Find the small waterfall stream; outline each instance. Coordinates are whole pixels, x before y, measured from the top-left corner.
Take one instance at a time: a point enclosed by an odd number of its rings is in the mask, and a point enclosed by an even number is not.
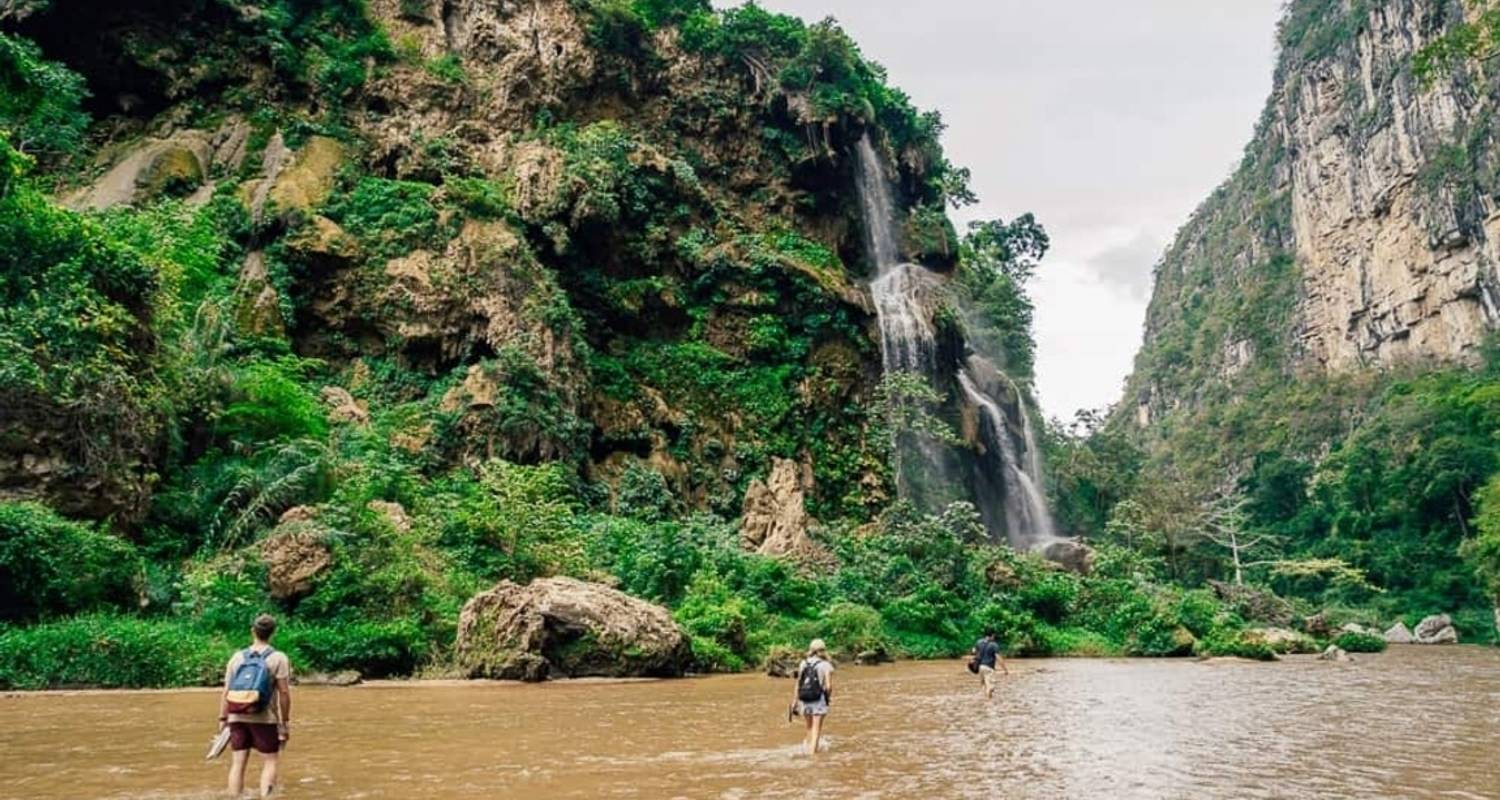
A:
[[[881,332],[883,367],[887,374],[901,371],[914,373],[940,388],[953,373],[963,401],[977,411],[977,454],[961,460],[930,437],[919,437],[914,453],[898,453],[897,475],[903,497],[912,494],[910,474],[921,474],[923,483],[946,487],[966,487],[993,538],[1005,537],[1016,549],[1042,550],[1059,539],[1042,490],[1040,450],[1019,389],[1011,378],[983,356],[971,355],[952,365],[941,364],[936,333],[930,318],[933,296],[940,290],[941,278],[918,265],[901,262],[893,226],[896,220],[890,186],[881,161],[867,135],[857,142],[856,184],[864,218],[867,248],[877,270],[870,286]]]

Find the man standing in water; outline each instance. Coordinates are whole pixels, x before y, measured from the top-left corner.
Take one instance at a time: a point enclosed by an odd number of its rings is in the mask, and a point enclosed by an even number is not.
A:
[[[220,725],[229,727],[232,758],[228,781],[229,796],[237,798],[243,794],[245,772],[251,747],[261,754],[263,761],[259,784],[261,798],[270,797],[276,787],[280,752],[288,740],[291,706],[290,680],[291,670],[288,657],[270,646],[270,641],[276,630],[276,621],[270,615],[262,614],[253,621],[251,646],[235,654],[227,664],[219,714]]]
[[[995,689],[995,675],[997,667],[1008,676],[1008,671],[1000,655],[1000,649],[996,639],[996,633],[991,628],[976,644],[974,650],[976,660],[978,664],[978,670],[986,700],[992,700]]]
[[[817,754],[820,745],[822,726],[829,709],[832,688],[831,677],[834,667],[827,659],[826,644],[822,639],[814,639],[810,644],[807,656],[798,666],[794,702],[806,725],[804,748],[809,755]]]

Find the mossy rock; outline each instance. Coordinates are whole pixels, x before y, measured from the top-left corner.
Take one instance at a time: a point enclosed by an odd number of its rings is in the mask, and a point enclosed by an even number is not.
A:
[[[327,199],[335,184],[336,175],[345,155],[344,145],[336,139],[323,136],[314,136],[309,139],[293,158],[292,163],[277,176],[269,194],[269,201],[281,212],[306,212],[320,205]]]
[[[196,154],[187,148],[179,146],[170,146],[162,149],[153,156],[149,164],[141,171],[136,180],[138,200],[147,201],[165,197],[184,197],[202,185],[205,179],[205,171]]]

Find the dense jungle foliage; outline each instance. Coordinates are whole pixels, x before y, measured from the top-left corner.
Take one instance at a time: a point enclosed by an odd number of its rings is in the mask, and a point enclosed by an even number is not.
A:
[[[751,4],[720,12],[692,0],[576,0],[597,69],[579,106],[560,89],[504,135],[505,152],[542,155],[493,165],[472,127],[400,134],[401,148],[381,150],[381,125],[406,120],[383,92],[407,82],[470,113],[496,92],[457,56],[433,56],[416,35],[427,4],[406,2],[393,22],[350,0],[184,1],[204,45],[193,53],[147,46],[162,31],[142,27],[124,68],[37,46],[55,35],[46,2],[21,3],[22,22],[0,28],[0,449],[44,482],[0,503],[0,687],[184,685],[212,681],[258,611],[283,617],[278,643],[302,669],[446,675],[462,603],[498,582],[559,574],[606,582],[669,608],[690,636],[698,670],[746,670],[820,635],[842,655],[959,656],[989,626],[1016,655],[1272,655],[1246,628],[1265,622],[1262,590],[1221,598],[1203,580],[1225,576],[1226,559],[1177,514],[1190,483],[1153,470],[1132,441],[1104,427],[1052,442],[1060,516],[1097,548],[1094,570],[1082,576],[985,540],[976,510],[963,503],[924,513],[893,497],[889,448],[897,428],[948,423],[901,418],[880,378],[870,312],[848,298],[866,272],[851,185],[835,154],[854,134],[875,130],[898,173],[910,255],[951,270],[964,333],[1027,385],[1034,357],[1027,285],[1049,242],[1029,214],[954,233],[944,206],[973,201],[964,172],[942,156],[938,115],[918,112],[831,20],[810,25]],[[1276,536],[1278,565],[1251,567],[1254,582],[1369,623],[1414,616],[1462,595],[1467,630],[1482,604],[1459,543],[1493,585],[1498,525],[1490,448],[1496,412],[1485,375],[1439,373],[1394,386],[1327,460],[1310,461],[1298,433],[1264,447],[1241,482],[1243,530]],[[97,211],[61,200],[92,182],[119,149],[154,135],[143,119],[159,113],[196,130],[244,117],[248,157],[235,169],[155,170],[136,183],[136,201]],[[738,531],[742,497],[777,457],[809,463],[811,535],[828,557],[810,565],[745,552]],[[296,154],[335,153],[326,198],[259,211],[256,180],[279,139]],[[286,532],[312,540],[331,556],[308,590],[273,598],[263,547]],[[517,327],[494,339],[471,332],[490,307],[444,304],[475,297],[503,305]],[[1298,388],[1280,407],[1317,409],[1332,386]],[[673,65],[700,69],[693,92],[662,91]]]

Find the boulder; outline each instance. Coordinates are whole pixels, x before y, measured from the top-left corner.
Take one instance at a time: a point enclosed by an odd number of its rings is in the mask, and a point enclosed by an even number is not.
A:
[[[347,423],[361,425],[368,423],[370,419],[366,404],[354,398],[348,390],[338,386],[324,386],[320,392],[320,397],[328,407],[328,414],[329,420],[335,423]]]
[[[412,529],[412,523],[410,517],[403,506],[396,502],[377,500],[367,502],[368,509],[384,516],[393,529],[399,533],[407,533]]]
[[[666,609],[607,587],[561,576],[536,580],[525,586],[506,581],[468,600],[459,617],[456,662],[467,677],[540,681],[555,675],[571,677],[677,676],[683,674],[692,660],[688,639]]]
[[[1417,625],[1413,633],[1415,643],[1432,645],[1443,644],[1455,644],[1459,642],[1457,632],[1453,625],[1450,617],[1446,614],[1427,616]]]
[[[875,665],[892,662],[894,658],[882,647],[879,647],[859,652],[855,657],[854,662],[857,665]]]
[[[1342,624],[1338,630],[1339,634],[1352,633],[1373,636],[1381,636],[1382,634],[1377,630],[1352,622]]]
[[[753,480],[746,492],[742,508],[741,540],[745,549],[769,556],[813,557],[822,556],[822,549],[808,537],[807,530],[812,521],[805,509],[806,484],[797,463],[789,459],[773,458],[771,471],[767,478]]]
[[[1341,648],[1334,645],[1330,645],[1319,655],[1319,659],[1325,661],[1348,663],[1354,661],[1354,658]]]
[[[1091,570],[1094,557],[1094,551],[1084,543],[1073,539],[1061,539],[1048,544],[1040,551],[1043,557],[1068,571],[1081,575],[1087,575]]]
[[[1302,627],[1304,631],[1310,635],[1321,638],[1328,638],[1334,634],[1334,629],[1327,616],[1327,611],[1321,611],[1304,619]]]
[[[1305,634],[1279,627],[1262,627],[1245,630],[1241,640],[1251,644],[1263,644],[1278,654],[1299,653],[1312,653],[1317,652],[1314,641]]]
[[[321,531],[313,520],[313,512],[305,507],[299,506],[289,510],[282,517],[275,529],[261,542],[260,553],[267,570],[269,593],[276,600],[293,600],[304,596],[312,591],[314,580],[332,565],[332,553],[322,541]]]
[[[1389,644],[1411,644],[1415,643],[1415,638],[1409,628],[1402,622],[1399,621],[1383,633],[1384,640]]]

